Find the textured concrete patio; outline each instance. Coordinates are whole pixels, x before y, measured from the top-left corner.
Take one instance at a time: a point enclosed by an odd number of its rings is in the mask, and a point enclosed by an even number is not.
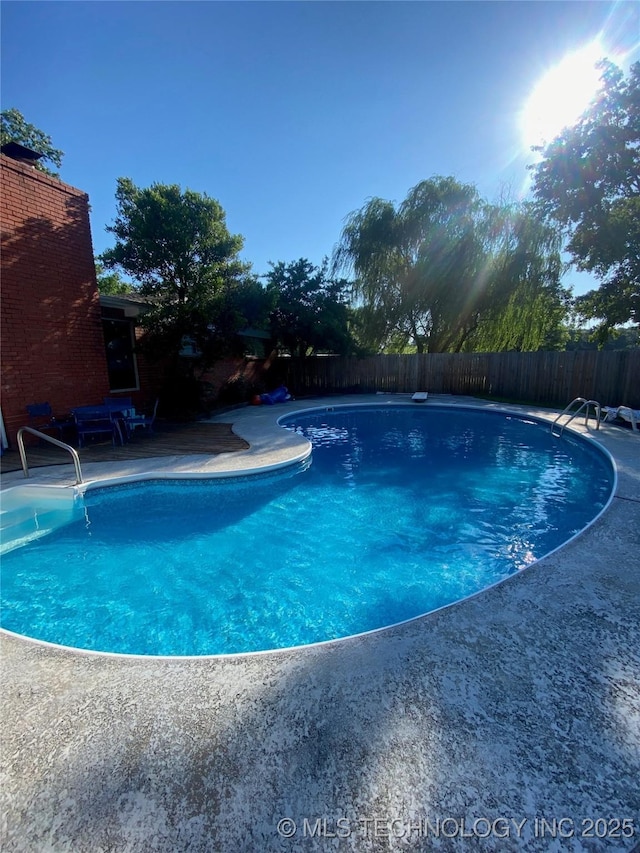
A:
[[[365,636],[289,651],[200,659],[129,658],[64,650],[3,633],[2,840],[4,851],[258,851],[341,850],[370,851],[631,851],[640,841],[640,436],[607,423],[589,434],[612,452],[618,467],[617,492],[608,510],[587,531],[556,552],[498,586],[428,616]],[[275,466],[307,454],[306,441],[274,424],[278,415],[312,405],[308,401],[234,412],[234,431],[250,443],[250,450],[213,457],[191,456],[85,466],[87,479],[119,478],[151,471],[173,475],[225,474]],[[32,482],[69,483],[70,465],[40,471]],[[3,476],[3,486],[24,482],[21,474]],[[513,407],[500,407],[549,418],[551,413]],[[324,399],[319,406],[353,401]],[[472,401],[446,398],[452,406]]]

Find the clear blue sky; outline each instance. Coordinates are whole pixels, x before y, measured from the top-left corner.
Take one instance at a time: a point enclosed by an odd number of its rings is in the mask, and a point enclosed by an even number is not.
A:
[[[304,256],[316,264],[333,251],[346,216],[374,195],[399,202],[418,181],[439,174],[475,183],[485,198],[494,200],[506,188],[516,197],[527,183],[526,164],[532,160],[520,137],[518,114],[539,77],[565,54],[600,35],[612,53],[628,52],[640,37],[640,3],[579,2],[26,2],[2,2],[2,108],[15,107],[65,152],[61,178],[90,194],[94,248],[97,254],[113,243],[104,227],[114,219],[116,178],[126,176],[142,187],[155,182],[180,184],[218,199],[226,212],[229,229],[245,237],[243,256],[262,275],[271,261],[292,261]],[[593,282],[571,273],[565,280],[580,293]]]

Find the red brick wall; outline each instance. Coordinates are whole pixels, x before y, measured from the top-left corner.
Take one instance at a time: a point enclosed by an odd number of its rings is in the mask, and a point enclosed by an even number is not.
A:
[[[0,305],[1,341],[2,412],[10,442],[14,444],[16,429],[27,423],[26,404],[49,401],[55,414],[64,414],[75,406],[100,403],[109,390],[99,299],[96,282],[89,219],[87,194],[37,171],[31,167],[0,154],[2,247],[1,259],[2,293]]]

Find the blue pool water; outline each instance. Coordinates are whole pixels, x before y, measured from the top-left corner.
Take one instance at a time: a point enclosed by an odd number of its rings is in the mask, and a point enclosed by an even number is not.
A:
[[[198,655],[275,649],[343,637],[400,622],[449,604],[510,576],[563,543],[597,516],[610,497],[614,475],[608,459],[595,448],[565,432],[563,439],[551,438],[548,425],[485,411],[414,407],[346,409],[287,417],[286,425],[310,438],[314,448],[311,463],[278,474],[225,480],[154,481],[88,491],[79,501],[75,521],[3,557],[2,626],[12,631],[59,644],[95,650],[156,655]]]

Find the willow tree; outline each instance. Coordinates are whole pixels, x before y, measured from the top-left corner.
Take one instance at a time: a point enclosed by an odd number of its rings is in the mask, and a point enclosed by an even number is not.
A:
[[[405,337],[419,351],[437,352],[460,348],[475,324],[475,314],[484,297],[484,272],[486,257],[482,226],[484,206],[474,186],[459,183],[452,177],[438,177],[422,182],[412,189],[397,210],[391,202],[376,198],[349,216],[334,257],[334,266],[350,270],[355,275],[355,292],[364,301],[371,323],[380,330],[382,346],[391,338]]]
[[[348,218],[334,257],[334,267],[347,269],[355,276],[355,290],[361,302],[360,321],[367,324],[366,339],[377,343],[378,350],[413,345],[418,352],[460,351],[471,347],[484,328],[485,339],[491,321],[495,330],[510,300],[526,301],[528,311],[535,305],[530,292],[538,292],[545,282],[559,286],[560,262],[551,229],[539,227],[536,240],[530,215],[520,218],[510,206],[491,206],[480,198],[474,186],[461,183],[451,177],[436,177],[417,184],[397,208],[390,202],[375,197]]]
[[[533,204],[499,205],[492,210],[496,224],[490,266],[492,281],[491,290],[497,296],[479,318],[477,326],[465,343],[464,349],[471,351],[530,351],[562,348],[568,337],[563,324],[571,308],[571,291],[560,284],[564,268],[561,256],[562,236],[557,229],[545,223]]]

